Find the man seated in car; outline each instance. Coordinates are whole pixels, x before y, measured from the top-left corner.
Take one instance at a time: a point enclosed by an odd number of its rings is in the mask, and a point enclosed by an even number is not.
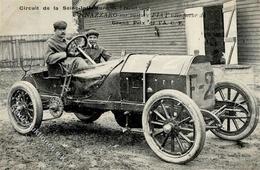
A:
[[[80,57],[76,57],[71,54],[71,55],[66,54],[66,49],[68,41],[65,39],[66,33],[67,23],[64,21],[58,21],[53,24],[55,34],[50,38],[47,41],[47,47],[45,55],[45,57],[49,72],[53,74],[55,74],[59,69],[59,63],[63,66],[69,69],[71,68],[73,61],[75,65],[74,65],[72,72],[76,73],[75,72],[83,70],[88,67],[88,65],[84,59]]]
[[[99,34],[96,30],[92,29],[90,29],[90,30],[86,32],[87,41],[87,45],[84,49],[84,50],[88,56],[89,55],[96,63],[100,63],[102,59],[106,61],[111,57],[111,54],[104,49],[104,48],[99,46],[97,43],[99,35]]]

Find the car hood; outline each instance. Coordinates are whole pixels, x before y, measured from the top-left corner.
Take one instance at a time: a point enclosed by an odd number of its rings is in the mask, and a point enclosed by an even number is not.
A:
[[[195,57],[194,56],[184,55],[151,55],[138,54],[134,55],[131,55],[127,58],[124,66],[123,67],[122,72],[139,73],[145,73],[168,74],[187,75],[189,69],[192,62]]]

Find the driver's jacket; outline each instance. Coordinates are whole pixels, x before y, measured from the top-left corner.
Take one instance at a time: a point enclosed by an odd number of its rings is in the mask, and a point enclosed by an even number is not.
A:
[[[50,74],[56,74],[56,73],[60,67],[58,64],[60,63],[61,64],[68,69],[71,69],[72,67],[72,63],[74,63],[72,72],[75,72],[86,69],[88,66],[88,65],[84,59],[80,57],[72,56],[71,57],[66,55],[67,40],[65,39],[61,39],[55,35],[53,36],[47,40],[47,45],[46,49],[45,58],[48,68],[48,71],[52,73]]]
[[[59,61],[61,61],[65,59],[66,57],[66,52],[65,52],[67,44],[67,40],[65,39],[61,39],[55,35],[53,36],[47,40],[47,45],[46,49],[45,58],[47,64],[55,64]]]

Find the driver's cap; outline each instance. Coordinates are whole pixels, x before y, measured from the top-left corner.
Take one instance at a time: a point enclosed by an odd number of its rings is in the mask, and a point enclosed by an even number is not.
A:
[[[86,37],[91,36],[89,35],[94,35],[98,37],[99,36],[99,32],[93,29],[91,29],[86,32]]]
[[[67,27],[67,23],[64,21],[58,21],[53,24],[54,29],[66,29]]]

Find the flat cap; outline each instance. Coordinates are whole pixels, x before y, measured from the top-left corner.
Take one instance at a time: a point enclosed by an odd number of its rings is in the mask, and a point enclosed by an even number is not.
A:
[[[91,29],[86,32],[86,37],[91,36],[89,35],[94,35],[98,37],[99,36],[99,32],[93,29]]]
[[[67,25],[68,24],[64,21],[58,21],[53,24],[54,29],[66,29]]]

